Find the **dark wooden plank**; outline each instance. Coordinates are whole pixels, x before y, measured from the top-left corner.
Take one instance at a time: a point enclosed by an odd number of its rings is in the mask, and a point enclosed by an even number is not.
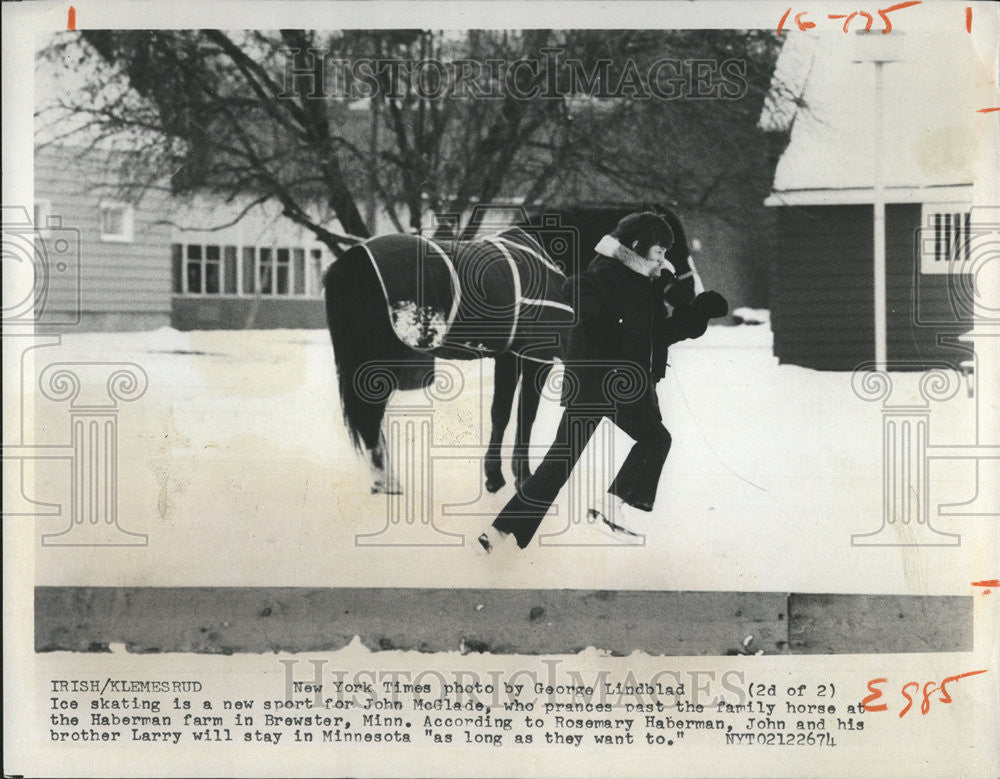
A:
[[[622,656],[638,650],[654,655],[723,655],[762,650],[769,654],[787,652],[787,593],[761,593],[546,590],[407,589],[351,588],[81,588],[41,587],[36,589],[36,650],[103,651],[110,643],[123,643],[133,652],[194,652],[213,653],[335,650],[348,644],[356,634],[372,650],[407,649],[431,652],[464,650],[508,654],[572,654],[591,646]]]
[[[973,650],[973,596],[792,594],[789,601],[789,637],[792,654],[967,652]]]
[[[972,647],[972,597],[957,597],[711,592],[365,588],[136,588],[38,587],[35,596],[35,651],[106,651],[111,643],[123,643],[132,652],[183,652],[214,653],[337,650],[357,636],[372,650],[404,649],[429,652],[462,650],[503,654],[568,654],[591,646],[622,656],[637,650],[653,655],[684,656],[754,653],[856,653],[969,651]]]

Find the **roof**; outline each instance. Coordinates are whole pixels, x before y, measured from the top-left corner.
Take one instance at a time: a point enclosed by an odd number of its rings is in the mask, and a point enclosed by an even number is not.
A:
[[[871,202],[875,175],[875,136],[876,100],[874,59],[890,58],[883,68],[883,114],[885,146],[882,153],[884,186],[919,202],[923,188],[985,186],[996,197],[998,113],[977,113],[978,109],[1000,104],[992,71],[995,52],[966,31],[961,14],[949,16],[946,24],[928,7],[928,17],[899,17],[891,35],[844,35],[839,26],[817,23],[818,34],[790,31],[775,72],[800,98],[806,109],[793,97],[779,97],[774,89],[759,122],[764,129],[791,130],[789,143],[777,164],[770,203],[840,202],[839,192],[852,202]]]

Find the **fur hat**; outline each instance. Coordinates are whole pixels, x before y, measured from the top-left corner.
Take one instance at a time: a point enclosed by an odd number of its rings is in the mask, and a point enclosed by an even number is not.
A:
[[[652,245],[661,245],[667,250],[673,245],[674,241],[673,231],[667,221],[659,214],[649,211],[631,213],[620,220],[613,231],[612,236],[617,239],[620,243],[633,249],[641,256],[645,256]]]

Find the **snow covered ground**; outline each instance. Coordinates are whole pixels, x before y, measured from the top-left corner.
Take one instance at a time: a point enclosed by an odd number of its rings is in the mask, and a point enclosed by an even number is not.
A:
[[[206,331],[65,335],[59,345],[35,351],[37,369],[52,361],[124,361],[138,363],[150,377],[147,393],[119,410],[119,510],[121,526],[150,536],[147,548],[38,548],[35,582],[46,585],[188,585],[502,587],[944,593],[966,592],[969,570],[988,570],[996,533],[995,521],[937,518],[937,504],[969,500],[976,488],[970,461],[931,464],[930,518],[939,531],[962,534],[960,547],[852,547],[852,534],[874,532],[882,523],[882,409],[852,392],[850,375],[777,365],[768,326],[712,327],[702,339],[673,347],[667,378],[659,386],[661,409],[675,442],[663,474],[655,512],[656,528],[641,546],[612,545],[593,528],[572,519],[564,492],[530,548],[507,565],[475,558],[468,543],[510,497],[512,486],[492,496],[482,489],[481,457],[488,428],[492,362],[448,363],[452,399],[426,404],[422,393],[397,394],[390,409],[404,424],[432,418],[435,462],[431,494],[414,487],[413,462],[401,464],[409,490],[402,499],[370,495],[367,467],[351,448],[340,415],[330,343],[326,331]],[[962,386],[949,401],[931,403],[930,440],[937,445],[974,441],[975,404]],[[34,443],[66,443],[69,427],[67,405],[37,397]],[[68,503],[69,468],[55,461],[37,465],[34,500]],[[404,509],[429,500],[435,524],[387,525],[391,499]],[[541,456],[560,418],[557,403],[547,399],[541,408],[534,436]],[[897,374],[892,377],[902,395],[918,402],[920,374]],[[66,517],[38,519],[39,534],[63,530]],[[618,432],[613,457],[622,460],[631,441]],[[907,528],[895,525],[885,539],[905,539]],[[597,473],[603,487],[614,474]]]

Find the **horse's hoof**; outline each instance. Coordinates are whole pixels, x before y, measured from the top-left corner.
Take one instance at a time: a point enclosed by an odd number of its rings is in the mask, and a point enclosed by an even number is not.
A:
[[[496,475],[487,477],[485,484],[486,490],[490,493],[495,493],[506,485],[506,481],[502,475],[498,474]]]
[[[381,483],[374,483],[371,488],[371,494],[377,494],[398,495],[402,494],[402,489],[396,485],[391,485],[388,487]]]

